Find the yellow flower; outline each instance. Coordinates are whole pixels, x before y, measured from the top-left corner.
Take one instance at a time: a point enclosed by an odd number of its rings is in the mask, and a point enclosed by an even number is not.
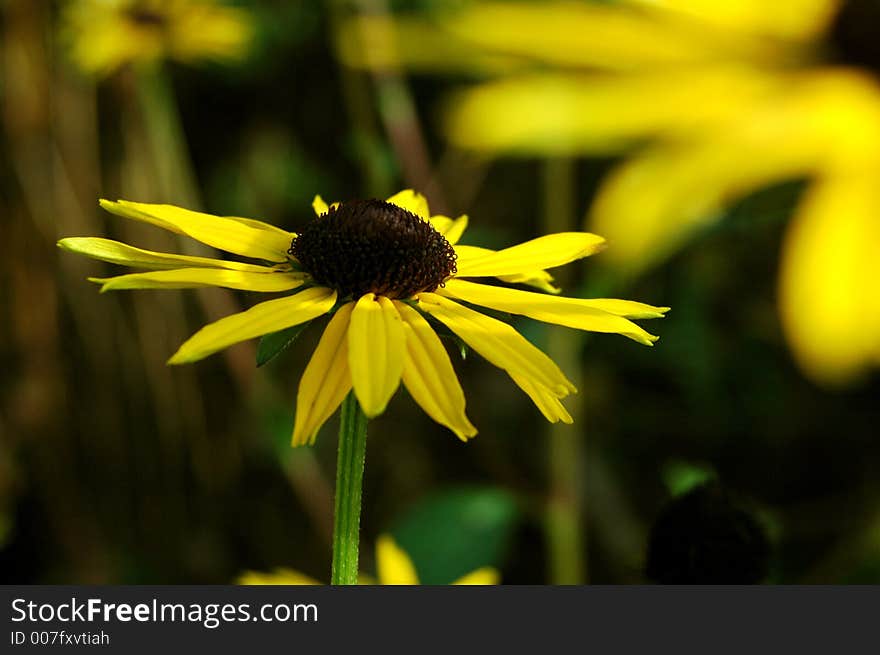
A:
[[[660,318],[668,308],[615,299],[572,299],[475,282],[467,279],[489,277],[551,289],[552,278],[546,270],[590,255],[603,248],[603,238],[582,232],[552,234],[497,251],[457,244],[469,219],[430,215],[426,198],[408,189],[385,200],[357,200],[328,206],[317,196],[313,205],[317,216],[297,235],[252,219],[213,216],[172,206],[101,200],[101,205],[112,213],[183,234],[230,253],[262,262],[251,263],[150,252],[103,238],[67,238],[58,242],[62,248],[108,262],[154,270],[103,279],[93,278],[104,290],[214,286],[261,292],[298,292],[265,302],[205,326],[183,344],[168,362],[173,365],[197,361],[232,344],[304,324],[324,314],[333,314],[300,381],[292,444],[309,444],[352,388],[367,417],[380,415],[401,382],[429,416],[465,441],[477,432],[465,414],[465,396],[435,328],[440,324],[503,371],[528,395],[548,420],[572,422],[560,400],[576,390],[556,364],[507,324],[469,308],[466,303],[584,330],[619,333],[647,346],[658,339],[628,319]]]
[[[416,570],[410,558],[394,541],[389,535],[381,535],[377,541],[376,550],[377,583],[381,585],[416,585],[420,584]],[[238,578],[237,583],[243,585],[319,585],[323,583],[289,568],[279,568],[271,573],[264,573],[252,571],[245,572]],[[498,571],[491,567],[482,567],[452,582],[453,585],[497,585],[500,577]],[[361,576],[360,584],[376,584],[368,576]]]
[[[854,380],[880,361],[880,144],[880,9],[874,0],[727,0],[627,0],[616,3],[477,3],[442,20],[449,49],[466,42],[470,48],[531,61],[531,72],[503,77],[469,88],[451,102],[447,125],[450,138],[459,145],[495,153],[603,155],[636,150],[602,185],[588,218],[589,228],[605,235],[610,245],[608,261],[632,272],[657,262],[718,216],[732,202],[763,186],[794,178],[811,182],[784,237],[778,293],[784,331],[803,370],[819,382],[840,383]],[[411,41],[401,36],[401,62],[424,67],[425,52],[415,58]]]
[[[201,60],[234,60],[244,56],[252,35],[253,27],[248,13],[242,9],[224,6],[213,0],[72,0],[65,9],[63,30],[70,45],[72,58],[83,71],[98,75],[108,75],[127,63],[144,63],[169,58],[188,63]]]

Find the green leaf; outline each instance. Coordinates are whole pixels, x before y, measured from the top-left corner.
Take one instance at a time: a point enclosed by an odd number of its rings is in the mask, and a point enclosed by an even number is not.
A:
[[[283,330],[265,335],[260,340],[256,356],[256,362],[258,368],[262,366],[274,358],[294,342],[310,322],[306,322]]]
[[[484,566],[502,567],[514,533],[520,518],[520,513],[513,495],[501,489],[490,487],[461,487],[429,496],[417,504],[394,525],[391,532],[397,542],[413,561],[422,584],[448,584],[462,576]]]

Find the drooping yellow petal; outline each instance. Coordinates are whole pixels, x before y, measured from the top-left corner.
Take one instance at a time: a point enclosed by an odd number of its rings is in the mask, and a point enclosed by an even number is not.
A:
[[[780,303],[783,326],[800,367],[814,380],[830,385],[840,385],[854,381],[880,362],[880,202],[880,166],[871,170],[854,170],[817,181],[808,192],[785,238],[781,262]]]
[[[278,292],[296,289],[304,283],[304,273],[261,272],[239,271],[205,268],[185,268],[129,274],[107,278],[89,278],[89,280],[102,285],[101,292],[132,289],[179,289],[205,287],[218,287],[261,292]]]
[[[439,294],[452,297],[500,311],[523,315],[545,322],[552,323],[587,331],[621,334],[645,345],[651,345],[658,339],[624,317],[609,312],[598,307],[596,301],[561,297],[481,284],[454,279],[447,281],[445,288],[438,289]],[[652,308],[661,317],[663,308]],[[625,308],[627,301],[621,301]],[[619,308],[612,303],[612,307]]]
[[[184,234],[213,247],[247,257],[274,262],[287,262],[287,254],[293,235],[267,225],[265,229],[260,229],[235,218],[220,217],[193,211],[169,205],[146,204],[121,200],[115,202],[102,199],[100,203],[102,207],[117,215],[149,223],[180,234]]]
[[[351,379],[348,361],[348,331],[354,303],[350,302],[339,308],[328,324],[301,378],[298,391],[295,421],[292,439],[292,446],[298,446],[313,442],[319,429],[330,417],[351,389]]]
[[[90,257],[101,261],[138,268],[146,268],[159,270],[179,268],[185,266],[193,266],[225,269],[258,273],[271,272],[271,268],[254,264],[203,257],[163,253],[146,250],[108,239],[96,237],[72,237],[59,240],[57,245],[65,250]]]
[[[243,585],[321,585],[322,583],[311,577],[289,568],[278,568],[269,573],[254,571],[246,571],[237,578],[236,584]]]
[[[405,189],[388,198],[387,202],[398,206],[426,220],[430,218],[428,203],[424,195],[411,189]]]
[[[468,224],[468,215],[462,215],[455,219],[441,215],[436,215],[429,218],[430,222],[434,229],[443,234],[449,244],[454,245],[458,242],[466,229]]]
[[[243,312],[231,315],[205,326],[184,343],[167,363],[172,364],[181,364],[197,361],[233,344],[306,322],[330,311],[336,302],[336,291],[321,287],[313,287],[291,296],[262,302]]]
[[[556,423],[560,421],[567,424],[573,424],[573,419],[555,394],[545,387],[521,375],[509,373],[514,382],[530,397],[535,405],[547,420],[552,423]]]
[[[452,583],[454,585],[487,585],[491,586],[498,585],[500,581],[500,575],[498,571],[491,567],[483,567],[463,576]]]
[[[377,577],[380,585],[418,585],[419,581],[417,573],[411,559],[395,542],[390,535],[382,535],[377,539],[376,550]]]
[[[405,339],[402,321],[398,312],[391,300],[368,292],[358,300],[353,311],[349,328],[349,363],[354,391],[366,416],[372,418],[382,413],[399,385],[404,363]]]
[[[403,322],[406,341],[406,353],[402,375],[403,382],[412,397],[432,419],[450,429],[464,442],[478,432],[465,415],[465,396],[444,346],[430,325],[415,309],[400,301],[393,301]]]
[[[475,277],[513,275],[527,273],[535,270],[560,266],[595,253],[604,247],[605,240],[600,236],[585,232],[564,232],[544,236],[498,251],[492,251],[473,257],[467,256],[471,251],[465,251],[465,255],[461,256],[461,251],[458,247],[455,252],[460,255],[457,264],[457,277]]]
[[[563,397],[577,390],[551,359],[527,340],[509,325],[463,306],[435,293],[421,293],[416,296],[420,309],[430,314],[443,323],[488,361],[512,374],[517,374],[547,388],[559,397]]]

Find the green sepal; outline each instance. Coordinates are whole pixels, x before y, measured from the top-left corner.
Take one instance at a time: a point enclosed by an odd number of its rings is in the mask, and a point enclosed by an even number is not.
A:
[[[312,321],[296,325],[289,328],[265,335],[260,339],[256,355],[256,366],[260,367],[273,359],[293,343],[304,330]]]

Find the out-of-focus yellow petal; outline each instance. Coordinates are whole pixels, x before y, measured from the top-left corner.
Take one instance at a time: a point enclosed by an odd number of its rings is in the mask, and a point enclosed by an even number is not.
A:
[[[389,535],[382,535],[377,539],[376,550],[376,562],[379,584],[386,585],[418,585],[419,581],[417,573],[413,564],[409,557],[395,542]]]
[[[880,361],[880,206],[880,166],[870,170],[853,170],[817,181],[808,192],[785,239],[782,256],[780,286],[780,307],[785,333],[802,368],[813,380],[831,385],[852,382]]]
[[[296,289],[304,283],[304,275],[300,273],[263,272],[259,273],[205,268],[186,268],[129,274],[107,278],[89,278],[89,280],[102,285],[101,292],[130,289],[177,289],[207,287],[218,287],[261,292],[278,292]]]
[[[416,296],[420,309],[430,314],[448,327],[471,347],[491,363],[510,373],[519,375],[545,387],[561,398],[577,390],[551,359],[518,333],[509,325],[463,306],[435,293],[421,293]]]
[[[313,210],[314,210],[316,215],[320,216],[329,212],[329,207],[320,195],[316,195],[312,203]]]
[[[612,3],[558,1],[546,2],[488,2],[472,3],[463,11],[451,14],[442,25],[463,41],[477,44],[492,51],[532,58],[558,66],[626,70],[651,67],[698,63],[720,58],[768,56],[768,44],[712,29],[712,25],[689,20],[682,20],[680,15]]]
[[[203,257],[163,253],[146,250],[108,239],[96,237],[73,237],[60,240],[57,245],[65,250],[106,262],[138,268],[161,269],[173,269],[185,266],[193,266],[263,273],[272,272],[271,268],[254,264]]]
[[[563,265],[598,252],[604,247],[605,239],[595,234],[584,232],[563,232],[544,236],[501,250],[476,252],[471,249],[456,248],[457,259],[457,277],[495,277],[528,273],[538,269],[545,269]]]
[[[657,338],[622,316],[610,313],[596,306],[594,301],[541,294],[513,289],[491,286],[453,279],[448,281],[445,288],[437,290],[439,294],[456,298],[472,303],[500,311],[523,315],[542,321],[582,330],[607,333],[618,333],[650,347]],[[655,308],[662,317],[661,308]]]
[[[535,405],[546,419],[552,423],[556,423],[560,421],[567,424],[572,424],[573,420],[557,396],[544,386],[536,383],[529,379],[521,375],[510,373],[510,376],[513,380],[532,400]]]
[[[213,2],[189,2],[182,5],[168,21],[167,45],[170,56],[185,62],[203,59],[209,60],[226,61],[241,59],[246,55],[254,34],[254,25],[249,13],[242,8],[226,6]]]
[[[451,245],[455,245],[460,239],[467,227],[468,223],[468,215],[462,215],[455,219],[440,215],[430,216],[430,222],[434,229],[441,233]]]
[[[336,302],[336,291],[321,287],[314,287],[293,295],[260,303],[243,312],[225,317],[204,327],[187,340],[169,360],[168,364],[181,364],[197,361],[233,344],[306,322],[330,311]]]
[[[398,206],[426,220],[430,218],[428,202],[424,195],[411,189],[405,189],[388,198],[387,202]]]
[[[815,38],[823,32],[841,4],[840,0],[785,0],[781,2],[767,2],[763,0],[649,0],[626,0],[632,4],[678,12],[684,17],[694,18],[706,24],[757,36],[795,40],[805,40]]]
[[[348,362],[348,332],[351,316],[354,306],[353,302],[340,307],[329,322],[301,378],[298,391],[295,421],[292,439],[292,446],[298,446],[313,442],[320,428],[342,402],[351,389],[351,379]]]
[[[678,247],[696,230],[717,218],[727,204],[746,193],[770,183],[820,173],[826,169],[853,165],[858,159],[874,157],[874,144],[880,143],[880,97],[875,84],[856,74],[822,72],[790,78],[791,87],[756,104],[738,119],[718,126],[711,132],[695,134],[696,140],[656,145],[627,162],[607,179],[593,203],[588,224],[606,236],[609,246],[606,261],[633,270],[650,266]]]
[[[238,219],[214,216],[169,205],[137,203],[121,200],[115,202],[101,199],[100,203],[103,208],[117,215],[149,223],[170,231],[189,236],[208,245],[233,253],[248,257],[274,262],[287,262],[287,254],[293,235],[268,225],[263,229],[259,229]]]
[[[754,69],[726,64],[693,69],[652,71],[630,75],[547,74],[506,78],[474,86],[452,98],[449,102],[445,127],[450,139],[461,147],[494,153],[555,155],[602,154],[615,153],[647,138],[691,133],[697,129],[717,127],[718,122],[739,116],[755,102],[780,86],[780,78]]]
[[[498,585],[500,581],[500,575],[498,571],[491,567],[483,567],[463,576],[452,583],[454,585]]]
[[[246,571],[237,578],[236,584],[243,585],[321,585],[322,583],[311,577],[289,568],[278,568],[269,573],[253,571]]]
[[[465,396],[444,346],[429,324],[415,309],[400,301],[393,301],[403,322],[406,339],[406,354],[402,375],[403,382],[412,397],[431,418],[453,431],[463,442],[477,434],[477,430],[470,422],[465,413]]]
[[[404,365],[405,339],[402,321],[392,301],[368,292],[358,300],[352,313],[349,329],[349,365],[355,394],[366,416],[372,418],[382,413],[399,385]]]
[[[440,26],[424,18],[398,15],[393,18],[377,15],[362,15],[345,20],[336,34],[336,46],[340,59],[349,67],[378,71],[396,71],[400,69],[435,72],[457,71],[479,75],[498,73],[510,73],[526,67],[530,64],[522,58],[488,51],[478,45],[455,37]]]

